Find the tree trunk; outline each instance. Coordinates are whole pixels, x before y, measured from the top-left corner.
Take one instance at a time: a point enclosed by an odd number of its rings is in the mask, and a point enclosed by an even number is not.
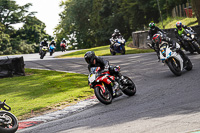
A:
[[[196,17],[197,17],[198,25],[200,25],[200,0],[191,0],[192,4],[192,8],[195,13]]]

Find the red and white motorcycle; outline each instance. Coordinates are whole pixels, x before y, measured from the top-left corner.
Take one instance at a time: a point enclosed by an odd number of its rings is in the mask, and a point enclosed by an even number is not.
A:
[[[109,74],[111,73],[107,70],[108,71],[100,71],[100,67],[92,67],[90,71],[90,73],[88,77],[88,80],[90,87],[94,89],[95,95],[100,102],[107,105],[108,104],[112,103],[112,99],[116,97],[114,97],[115,93],[113,92],[112,85],[113,87],[112,81],[116,80],[115,79],[119,81],[119,89],[125,94],[129,96],[131,96],[135,95],[136,91],[136,87],[134,83],[129,77],[120,75],[120,77],[114,76]],[[120,68],[119,66],[115,66],[115,69],[120,72]]]

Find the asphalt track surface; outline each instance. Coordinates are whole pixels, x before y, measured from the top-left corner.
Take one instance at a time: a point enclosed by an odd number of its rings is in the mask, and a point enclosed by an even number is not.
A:
[[[102,58],[109,60],[112,65],[120,65],[122,74],[130,77],[135,83],[137,88],[137,92],[135,96],[129,97],[125,95],[122,96],[113,100],[112,104],[108,105],[104,105],[100,103],[95,104],[95,105],[80,112],[60,119],[40,124],[36,126],[21,130],[18,132],[27,133],[103,133],[107,132],[112,133],[178,133],[186,133],[200,130],[200,55],[196,54],[187,54],[193,63],[193,69],[189,71],[184,70],[181,76],[176,76],[170,71],[168,67],[157,61],[156,53],[147,53],[143,54],[132,54],[128,55],[106,56]],[[88,74],[87,65],[83,58],[73,58],[65,59],[45,58],[42,60],[38,59],[33,60],[25,59],[25,68],[45,69]]]

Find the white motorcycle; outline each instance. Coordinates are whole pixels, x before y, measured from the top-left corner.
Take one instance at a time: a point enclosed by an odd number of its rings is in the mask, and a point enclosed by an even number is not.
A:
[[[182,70],[185,69],[188,71],[190,71],[191,70],[193,66],[189,58],[186,63],[185,61],[184,63],[183,59],[180,54],[175,51],[176,50],[171,50],[168,44],[167,43],[163,43],[160,47],[160,61],[161,59],[163,63],[167,64],[169,68],[172,72],[173,73],[177,76],[180,76],[182,74]],[[177,42],[176,44],[176,48],[180,48],[180,46]]]
[[[123,37],[119,37],[116,39],[112,39],[111,37],[110,42],[113,43],[114,43],[112,47],[110,47],[110,51],[111,55],[115,55],[117,53],[121,53],[123,56],[125,53],[125,42],[126,42],[124,38]]]

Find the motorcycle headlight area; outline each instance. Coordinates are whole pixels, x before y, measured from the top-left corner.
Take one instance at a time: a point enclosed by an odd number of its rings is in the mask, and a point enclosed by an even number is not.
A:
[[[193,35],[191,35],[191,37],[193,40],[195,36]]]
[[[95,74],[91,74],[90,76],[89,74],[89,82],[91,83],[95,81],[96,77],[96,75]]]

